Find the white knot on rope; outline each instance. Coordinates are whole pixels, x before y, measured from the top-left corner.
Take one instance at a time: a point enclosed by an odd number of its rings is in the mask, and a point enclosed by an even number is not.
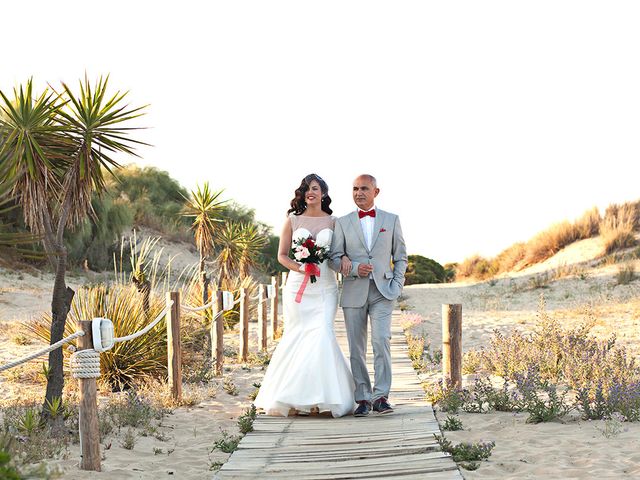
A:
[[[100,353],[92,349],[78,351],[73,353],[70,358],[70,368],[73,378],[96,378],[100,377]]]

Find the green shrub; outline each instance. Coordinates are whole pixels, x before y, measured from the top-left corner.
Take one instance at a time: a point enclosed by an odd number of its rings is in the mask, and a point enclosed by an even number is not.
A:
[[[128,450],[132,450],[134,447],[136,443],[138,438],[135,432],[132,428],[128,428],[127,431],[124,436],[120,443],[120,445],[124,448]]]
[[[465,442],[454,445],[443,436],[434,434],[434,437],[439,444],[443,452],[450,453],[456,463],[461,462],[475,462],[488,459],[491,454],[492,449],[495,447],[495,442],[487,442],[467,443]]]
[[[231,453],[236,450],[241,439],[241,436],[232,436],[226,431],[222,429],[222,438],[218,439],[215,443],[211,451],[219,450],[225,453]]]
[[[444,267],[434,260],[420,255],[408,255],[408,264],[405,276],[405,285],[428,283],[442,283],[447,281],[447,274]]]
[[[20,480],[23,478],[15,467],[11,463],[11,458],[8,452],[0,449],[0,479],[5,480]]]
[[[87,267],[95,271],[107,270],[112,267],[114,253],[119,249],[119,240],[124,232],[130,230],[133,223],[133,212],[129,204],[121,198],[116,198],[109,192],[100,197],[94,196],[91,202],[95,215],[88,218],[79,226],[66,232],[65,241],[67,245],[70,263],[77,266],[86,264]]]
[[[116,180],[109,180],[108,187],[115,198],[121,198],[130,207],[135,225],[144,225],[164,233],[168,233],[182,231],[185,240],[190,239],[190,234],[188,233],[189,221],[181,215],[184,204],[184,198],[189,194],[181,185],[166,172],[153,167],[141,167],[134,165],[130,165],[119,170]]]
[[[148,399],[144,398],[137,393],[134,389],[130,389],[122,396],[111,397],[105,410],[106,415],[111,419],[111,423],[119,428],[126,427],[141,428],[148,427],[153,419],[160,419],[164,414],[163,410],[155,408]]]
[[[452,262],[454,263],[448,263],[444,265],[445,275],[445,282],[451,282],[455,281],[458,264],[457,262]]]
[[[53,428],[41,422],[39,414],[39,406],[32,402],[3,406],[0,410],[0,417],[2,421],[0,428],[0,451],[6,452],[12,460],[9,464],[13,466],[26,478],[51,478],[47,476],[37,476],[46,469],[46,464],[38,464],[46,459],[57,458],[64,454],[70,444],[78,442],[78,411],[77,406],[71,407],[65,404],[65,415],[61,416],[61,424]],[[0,473],[3,469],[0,465]],[[0,475],[0,479],[5,478]]]
[[[423,387],[425,391],[427,400],[445,412],[455,414],[464,406],[464,392],[461,390],[451,386],[445,387],[444,381],[440,380],[438,382],[432,383],[423,383]]]
[[[246,409],[243,413],[238,419],[238,425],[240,433],[245,434],[253,431],[253,423],[256,417],[256,407],[252,404],[250,408]]]
[[[442,429],[446,431],[455,431],[462,430],[463,428],[462,421],[457,418],[450,415],[448,415],[443,424]]]

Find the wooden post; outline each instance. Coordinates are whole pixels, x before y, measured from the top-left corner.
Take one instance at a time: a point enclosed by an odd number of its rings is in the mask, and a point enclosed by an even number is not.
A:
[[[248,329],[249,311],[249,296],[246,288],[240,288],[241,295],[240,310],[240,326],[239,359],[242,362],[246,362],[248,355]]]
[[[270,299],[271,319],[271,328],[269,336],[272,340],[276,339],[276,335],[278,330],[278,304],[280,296],[279,287],[279,280],[278,276],[272,276],[272,280],[271,282],[274,287],[274,296]]]
[[[173,301],[166,320],[167,330],[167,350],[168,372],[169,385],[171,389],[173,399],[180,402],[182,398],[182,367],[181,363],[182,359],[180,331],[180,292],[167,292],[166,298],[168,303]]]
[[[214,320],[211,325],[210,329],[212,352],[211,362],[215,365],[214,370],[214,375],[221,375],[222,373],[224,360],[224,316],[222,313],[219,317],[217,314],[223,311],[223,292],[219,289],[215,291],[216,299],[215,309],[213,309],[214,315]]]
[[[442,363],[443,379],[446,385],[455,388],[462,388],[462,382],[462,304],[442,304],[442,335],[443,339],[442,358]]]
[[[258,309],[258,342],[261,350],[266,352],[267,348],[268,334],[267,330],[268,324],[268,314],[267,310],[268,306],[267,291],[267,285],[260,285],[260,293]]]
[[[79,406],[80,411],[79,420],[79,424],[81,443],[81,457],[80,468],[84,470],[101,471],[100,439],[98,418],[96,378],[79,378],[80,403]],[[78,350],[92,349],[93,345],[91,321],[80,321],[80,328],[85,332],[84,336],[78,337]]]

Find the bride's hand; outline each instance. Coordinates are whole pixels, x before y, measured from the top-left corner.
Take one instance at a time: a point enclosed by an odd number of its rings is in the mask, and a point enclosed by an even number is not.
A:
[[[341,265],[340,272],[343,276],[347,276],[351,273],[352,267],[352,263],[348,256],[344,255],[341,259]]]
[[[298,271],[304,273],[305,273],[305,264],[303,263],[301,263],[298,268]]]

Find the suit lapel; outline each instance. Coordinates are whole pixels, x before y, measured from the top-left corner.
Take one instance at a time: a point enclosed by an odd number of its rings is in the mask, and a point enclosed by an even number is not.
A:
[[[351,222],[353,225],[353,227],[356,231],[357,235],[366,251],[369,252],[369,250],[367,247],[362,228],[357,212],[357,210],[350,215]]]
[[[376,209],[376,215],[372,235],[371,246],[371,250],[373,250],[377,239],[380,232],[381,227],[384,222],[384,218],[385,214],[382,210]]]

